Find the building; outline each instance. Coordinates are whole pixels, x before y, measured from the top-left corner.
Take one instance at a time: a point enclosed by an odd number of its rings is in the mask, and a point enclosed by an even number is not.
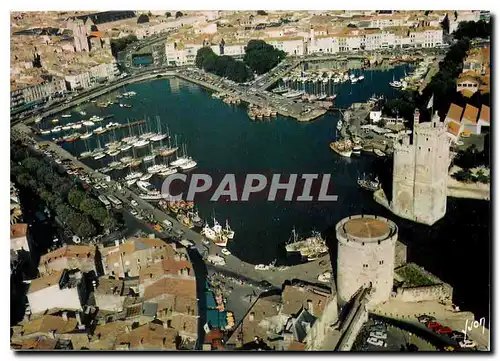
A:
[[[82,19],[76,19],[74,20],[70,20],[67,25],[68,29],[72,30],[73,34],[74,42],[74,52],[84,52],[82,51],[90,52],[90,45],[88,36],[89,34],[89,30]]]
[[[141,238],[132,238],[121,243],[116,240],[115,246],[102,248],[100,250],[102,257],[102,265],[104,274],[117,278],[124,277],[136,277],[140,275],[141,269],[167,258],[174,258],[175,252],[170,245],[159,239]]]
[[[456,88],[457,92],[461,92],[465,97],[470,97],[479,90],[481,83],[482,83],[480,77],[473,72],[467,72],[460,74],[457,80],[457,86]]]
[[[24,223],[17,223],[15,224],[11,224],[10,240],[11,242],[10,249],[15,252],[20,251],[31,252],[30,242],[28,240],[28,224]]]
[[[165,324],[150,322],[150,323],[140,326],[127,332],[124,332],[118,335],[115,342],[115,350],[146,350],[150,351],[175,350],[177,349],[177,338],[178,334],[176,330],[172,328],[170,328]]]
[[[284,36],[277,38],[268,38],[264,39],[265,42],[273,46],[278,49],[283,51],[289,56],[301,56],[305,54],[305,47],[303,38],[299,36]]]
[[[485,127],[490,127],[490,107],[487,106],[483,104],[481,108],[480,114],[477,122],[478,130],[478,134],[482,133],[482,128]]]
[[[38,269],[41,276],[47,275],[55,272],[59,272],[65,269],[72,270],[77,269],[83,272],[97,272],[95,260],[96,256],[96,250],[95,246],[79,245],[67,245],[41,256]]]
[[[80,271],[71,271],[66,270],[62,271],[58,271],[46,276],[31,280],[27,295],[30,308],[32,314],[43,313],[52,309],[59,309],[77,311],[82,311],[83,307],[86,303],[89,295],[85,278]]]
[[[51,81],[46,81],[39,84],[26,86],[18,85],[11,89],[11,110],[25,106],[38,104],[51,98],[60,96],[66,92],[66,84],[64,79],[60,78],[55,78]]]
[[[467,104],[463,113],[461,123],[463,125],[464,131],[465,131],[471,134],[480,134],[481,128],[478,124],[479,109],[469,104]]]
[[[449,167],[449,139],[446,125],[440,121],[437,112],[429,123],[419,123],[419,111],[415,111],[412,139],[406,136],[394,143],[393,177],[392,198],[390,206],[391,211],[400,217],[424,224],[431,225],[443,217],[446,212],[448,167]]]
[[[256,300],[247,313],[237,326],[226,343],[229,346],[244,350],[254,349],[273,350],[282,350],[305,349],[304,342],[309,331],[314,328],[317,319],[322,315],[330,296],[330,291],[310,285],[303,284],[301,285],[284,285],[283,290],[280,294],[270,294],[262,295]]]
[[[110,63],[105,63],[90,67],[85,70],[76,71],[70,70],[66,72],[64,78],[70,90],[80,90],[89,88],[101,83],[115,79],[119,72],[116,62],[112,62]]]
[[[456,143],[459,139],[464,129],[464,125],[461,123],[463,108],[453,103],[452,102],[449,109],[446,117],[444,121],[447,127],[448,136]]]
[[[98,279],[98,282],[94,292],[95,305],[99,308],[99,310],[115,312],[121,312],[124,307],[125,298],[124,291],[124,281],[111,278],[104,276]]]

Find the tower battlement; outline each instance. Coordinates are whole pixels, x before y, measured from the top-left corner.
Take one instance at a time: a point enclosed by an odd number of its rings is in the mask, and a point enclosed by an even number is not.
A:
[[[418,110],[415,111],[412,139],[411,144],[408,136],[394,143],[393,182],[391,210],[400,217],[431,225],[444,216],[446,211],[446,184],[448,175],[449,145],[449,138],[446,133],[446,128],[436,113],[430,122],[420,123]]]

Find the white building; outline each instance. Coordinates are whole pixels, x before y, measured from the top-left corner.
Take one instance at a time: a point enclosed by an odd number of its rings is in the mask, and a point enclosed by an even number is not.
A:
[[[115,61],[111,63],[100,64],[91,68],[87,71],[82,72],[78,74],[67,75],[64,77],[68,86],[70,90],[80,89],[84,89],[89,88],[96,85],[101,82],[106,81],[114,80],[119,73],[117,66]]]
[[[58,308],[68,310],[81,311],[87,300],[88,294],[83,277],[80,271],[76,271],[70,272],[65,270],[56,272],[50,275],[31,280],[27,295],[30,308],[32,314],[43,313],[48,310]]]
[[[301,56],[305,54],[304,47],[304,41],[302,37],[295,36],[297,37],[288,37],[272,38],[264,39],[265,42],[271,45],[280,50],[284,51],[287,55],[294,56]]]

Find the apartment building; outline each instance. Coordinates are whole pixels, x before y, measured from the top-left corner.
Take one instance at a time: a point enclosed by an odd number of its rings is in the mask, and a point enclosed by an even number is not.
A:
[[[96,85],[99,83],[115,79],[119,72],[115,61],[111,63],[104,63],[90,68],[89,70],[76,73],[76,71],[71,71],[66,74],[64,78],[70,90],[77,90],[86,89]]]
[[[66,84],[64,79],[55,78],[51,81],[43,82],[39,84],[25,86],[17,85],[11,88],[11,109],[19,108],[25,105],[34,104],[44,101],[52,97],[58,96],[66,91]]]
[[[40,275],[42,276],[61,271],[65,269],[73,270],[74,269],[78,269],[84,272],[89,272],[93,271],[97,273],[95,259],[96,253],[96,249],[94,246],[80,245],[66,245],[42,256],[41,256],[38,268]]]
[[[85,278],[81,272],[77,270],[70,271],[63,270],[31,280],[27,295],[30,308],[32,314],[43,313],[52,309],[59,309],[77,311],[82,311],[87,301],[89,293],[86,284]]]

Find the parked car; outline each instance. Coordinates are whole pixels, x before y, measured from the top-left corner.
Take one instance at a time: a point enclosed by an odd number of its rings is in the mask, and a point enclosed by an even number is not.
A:
[[[387,334],[385,332],[381,331],[371,331],[369,335],[370,337],[374,337],[380,339],[386,340],[387,338]]]
[[[427,323],[426,326],[427,328],[431,329],[435,329],[441,327],[442,325],[438,322],[430,321],[432,322]]]
[[[449,336],[450,338],[457,341],[461,341],[465,339],[466,335],[462,332],[458,331],[452,331],[451,335],[450,333]]]
[[[434,331],[438,334],[450,334],[452,333],[452,329],[448,327],[444,326],[443,327],[439,327],[434,329]]]
[[[232,254],[231,253],[227,248],[223,248],[221,251],[222,255],[223,254],[227,256]]]
[[[417,318],[420,323],[427,324],[427,323],[436,321],[437,320],[433,317],[428,315],[421,315]]]
[[[477,347],[477,344],[473,341],[469,339],[464,339],[464,340],[459,342],[459,346],[463,348],[473,348]]]
[[[139,206],[138,205],[137,201],[133,200],[131,201],[131,205],[135,206]]]
[[[451,346],[444,346],[442,350],[445,351],[450,352],[455,351],[455,347]]]
[[[366,342],[374,346],[385,347],[387,347],[387,343],[381,339],[380,339],[373,337],[369,337]]]

